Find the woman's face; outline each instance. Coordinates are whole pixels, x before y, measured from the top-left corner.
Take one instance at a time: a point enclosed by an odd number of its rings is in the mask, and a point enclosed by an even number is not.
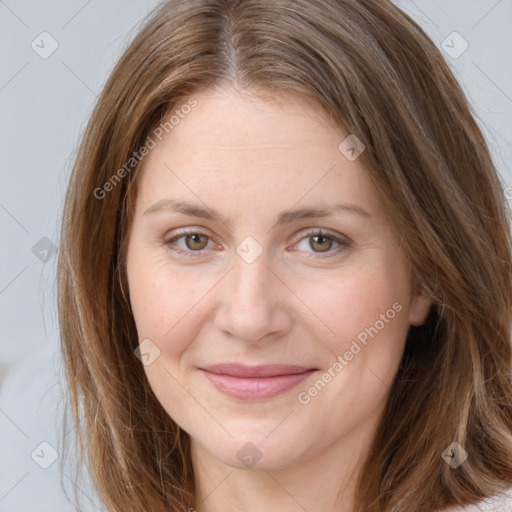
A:
[[[131,302],[147,377],[158,400],[177,424],[191,436],[195,450],[231,466],[273,469],[295,465],[336,446],[350,450],[367,443],[383,409],[391,383],[398,368],[409,326],[424,323],[430,304],[426,296],[412,289],[410,268],[368,180],[352,138],[339,145],[350,135],[332,127],[320,116],[318,107],[290,94],[263,100],[229,90],[194,94],[197,106],[177,123],[145,157],[128,247],[127,270]]]

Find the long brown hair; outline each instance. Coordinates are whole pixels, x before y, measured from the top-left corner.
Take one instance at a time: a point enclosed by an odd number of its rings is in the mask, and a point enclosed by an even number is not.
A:
[[[153,131],[182,103],[189,101],[194,92],[228,83],[252,90],[299,92],[323,109],[336,125],[357,136],[367,147],[361,157],[393,228],[408,256],[418,283],[431,293],[434,304],[426,325],[410,328],[402,361],[356,490],[355,512],[433,511],[443,506],[473,503],[512,486],[512,411],[511,356],[512,272],[509,214],[502,187],[484,139],[462,91],[437,48],[418,25],[393,4],[382,0],[171,0],[162,4],[147,20],[112,71],[84,134],[66,195],[59,259],[58,290],[60,327],[73,413],[83,454],[99,494],[110,511],[187,511],[195,502],[189,438],[166,413],[153,394],[134,350],[139,342],[126,290],[125,249],[133,212],[141,148],[149,146]],[[453,441],[459,443],[469,456],[456,470],[440,456]]]

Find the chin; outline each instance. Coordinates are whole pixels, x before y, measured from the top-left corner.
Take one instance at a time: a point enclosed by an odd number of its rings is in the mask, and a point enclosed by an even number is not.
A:
[[[240,435],[226,440],[222,443],[213,442],[210,438],[203,446],[214,458],[227,465],[239,469],[248,469],[266,471],[273,471],[283,469],[300,462],[301,453],[297,453],[297,446],[301,444],[290,435],[275,436],[272,440],[266,430],[265,432],[255,436]]]

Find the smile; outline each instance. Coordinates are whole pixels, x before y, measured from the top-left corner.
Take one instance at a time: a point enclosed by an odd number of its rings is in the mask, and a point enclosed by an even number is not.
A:
[[[295,387],[317,370],[292,366],[273,366],[250,368],[231,365],[217,365],[219,366],[200,370],[217,390],[226,395],[242,400],[259,400],[271,398],[281,394]]]

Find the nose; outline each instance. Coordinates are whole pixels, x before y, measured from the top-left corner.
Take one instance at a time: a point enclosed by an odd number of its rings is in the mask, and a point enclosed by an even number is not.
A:
[[[290,293],[275,270],[272,270],[264,252],[256,261],[249,263],[238,255],[234,256],[234,267],[226,276],[218,290],[218,301],[214,325],[228,337],[253,344],[260,343],[283,336],[290,330],[292,323]]]

